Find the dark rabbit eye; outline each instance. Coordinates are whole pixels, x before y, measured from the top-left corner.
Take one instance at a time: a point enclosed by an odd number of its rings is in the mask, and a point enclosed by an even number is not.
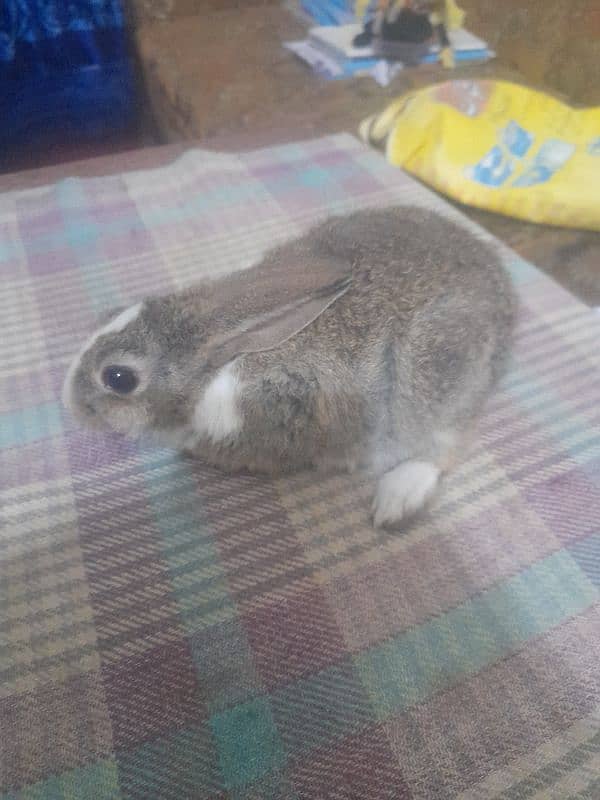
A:
[[[139,380],[135,371],[129,367],[117,365],[111,365],[104,368],[102,372],[102,379],[104,386],[118,393],[123,395],[131,393],[139,385]]]

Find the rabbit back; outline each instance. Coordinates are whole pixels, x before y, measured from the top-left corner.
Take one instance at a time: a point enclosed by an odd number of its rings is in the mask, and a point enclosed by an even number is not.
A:
[[[517,305],[511,282],[494,250],[467,230],[433,212],[413,207],[399,207],[393,209],[362,211],[323,222],[290,247],[308,259],[335,259],[348,264],[352,287],[305,328],[275,349],[240,356],[235,367],[240,386],[239,407],[244,423],[236,433],[235,442],[202,442],[201,453],[222,466],[277,472],[309,466],[365,465],[378,473],[407,458],[436,458],[469,427],[506,367]],[[266,256],[262,266],[278,265],[290,252],[289,245],[282,245]]]

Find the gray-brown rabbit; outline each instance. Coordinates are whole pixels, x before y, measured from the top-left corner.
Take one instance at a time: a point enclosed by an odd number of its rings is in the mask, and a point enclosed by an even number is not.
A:
[[[375,525],[394,524],[420,510],[432,496],[443,473],[450,467],[461,441],[505,367],[517,305],[511,282],[494,251],[461,227],[429,211],[413,207],[363,211],[327,220],[299,239],[274,249],[256,266],[165,297],[151,298],[121,313],[89,340],[70,368],[65,382],[64,401],[84,423],[136,436],[150,431],[162,440],[228,470],[246,469],[274,474],[305,468],[366,468],[377,480],[373,508]]]

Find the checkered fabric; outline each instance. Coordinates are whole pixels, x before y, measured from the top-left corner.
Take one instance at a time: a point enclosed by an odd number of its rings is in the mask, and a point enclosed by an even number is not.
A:
[[[512,370],[486,410],[471,457],[450,477],[430,514],[401,533],[374,531],[368,516],[370,486],[360,477],[299,475],[272,481],[250,476],[229,476],[165,450],[78,428],[59,403],[65,366],[105,309],[189,284],[209,274],[247,266],[265,250],[335,210],[412,201],[458,213],[351,137],[343,135],[239,155],[192,151],[166,169],[94,179],[62,181],[54,186],[0,196],[0,526],[0,797],[4,800],[448,800],[600,799],[600,319],[530,265],[503,249],[523,302]]]

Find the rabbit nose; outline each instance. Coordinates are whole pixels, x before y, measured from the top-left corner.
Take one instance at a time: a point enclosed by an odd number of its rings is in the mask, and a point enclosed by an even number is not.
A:
[[[91,403],[87,402],[84,405],[86,412],[91,415],[95,415],[96,413],[96,409]]]

